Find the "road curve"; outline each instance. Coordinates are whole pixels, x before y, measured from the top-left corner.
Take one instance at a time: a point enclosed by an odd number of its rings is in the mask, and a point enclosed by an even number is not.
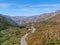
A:
[[[32,33],[33,33],[37,30],[32,26],[31,25]]]
[[[21,42],[20,40],[21,44],[19,45],[28,45],[25,39],[26,39],[29,34],[27,33],[21,38]]]
[[[27,33],[21,38],[20,42],[22,43],[19,45],[28,45],[28,43],[26,41],[27,36],[31,33]],[[36,29],[32,26],[31,25],[32,33],[34,33]]]

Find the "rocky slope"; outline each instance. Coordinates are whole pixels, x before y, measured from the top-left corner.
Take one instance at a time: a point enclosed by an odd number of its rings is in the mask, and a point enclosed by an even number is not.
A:
[[[34,26],[36,29],[35,33],[30,34],[26,40],[27,40],[28,44],[29,45],[60,45],[60,11],[54,13],[56,14],[51,18],[50,18],[47,20],[40,22],[38,22],[34,23]]]
[[[11,17],[14,21],[20,25],[29,24],[30,23],[43,21],[48,19],[56,15],[60,14],[60,10],[58,10],[58,11],[50,13],[47,13],[39,15],[26,17],[24,16],[20,16],[22,17],[17,16]]]

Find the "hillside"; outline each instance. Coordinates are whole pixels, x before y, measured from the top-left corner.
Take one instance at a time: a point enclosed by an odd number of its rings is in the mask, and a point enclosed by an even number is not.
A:
[[[22,40],[25,40],[26,39],[26,41],[28,45],[60,45],[60,11],[52,12],[52,13],[46,13],[46,14],[42,14],[42,15],[30,16],[30,17],[19,17],[19,16],[16,16],[17,17],[5,16],[5,15],[2,15],[0,14],[0,45],[20,45],[22,41],[22,45],[23,43]],[[25,34],[28,34],[28,36],[27,37],[25,37]],[[21,39],[21,42],[20,42]],[[35,30],[35,31],[34,30]],[[24,37],[25,37],[25,38]],[[24,42],[25,42],[25,41]]]
[[[1,14],[0,15],[0,30],[2,30],[6,29],[10,27],[13,27],[16,26],[14,27],[18,26],[13,20],[8,17],[8,18]]]
[[[58,11],[49,13],[42,14],[33,16],[27,16],[29,17],[23,16],[12,16],[11,19],[15,21],[18,25],[24,25],[29,24],[34,22],[38,22],[43,21],[55,16],[56,15],[60,14],[60,13],[59,9]]]
[[[50,18],[47,20],[40,22],[33,23],[35,28],[36,28],[36,29],[35,33],[31,33],[26,40],[27,40],[28,45],[60,45],[60,14],[59,13],[60,11],[56,12],[58,13],[54,12],[58,15],[56,15],[51,18]]]
[[[12,45],[17,44],[15,45],[20,45],[20,40],[21,36],[22,36],[27,32],[25,26],[20,26],[16,24],[17,23],[12,20],[12,18],[11,20],[9,16],[4,15],[0,14],[0,45]]]
[[[11,16],[9,17],[19,25],[21,26],[26,24],[25,21],[25,19],[28,17],[22,16]]]

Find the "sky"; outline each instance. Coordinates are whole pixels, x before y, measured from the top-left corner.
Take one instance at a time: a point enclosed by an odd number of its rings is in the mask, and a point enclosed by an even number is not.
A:
[[[0,0],[0,14],[2,14],[12,16],[27,16],[40,15],[40,14],[53,12],[59,10],[60,10],[60,0]]]

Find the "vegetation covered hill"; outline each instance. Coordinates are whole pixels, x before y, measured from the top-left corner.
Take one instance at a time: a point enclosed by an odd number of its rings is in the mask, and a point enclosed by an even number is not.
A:
[[[11,20],[13,19],[8,18],[1,14],[0,15],[0,30],[3,30],[8,28],[11,27],[16,26],[14,27],[19,26],[13,21]]]
[[[41,22],[38,22],[34,23],[34,27],[36,28],[36,32],[35,33],[31,33],[26,40],[27,40],[28,44],[29,45],[60,45],[60,14],[58,14],[49,19]]]
[[[12,20],[7,16],[1,15],[0,13],[0,45],[20,45],[20,40],[21,36],[23,36],[27,31],[26,30],[28,29],[24,28],[27,26],[20,26],[18,25]]]

